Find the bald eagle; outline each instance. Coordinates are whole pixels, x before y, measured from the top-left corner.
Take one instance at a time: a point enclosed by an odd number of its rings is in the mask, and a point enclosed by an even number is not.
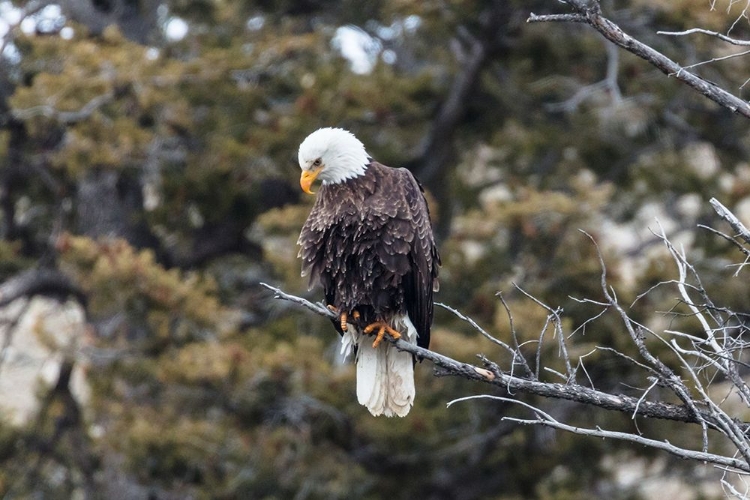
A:
[[[298,240],[303,276],[309,276],[310,286],[321,285],[329,308],[338,315],[332,322],[341,336],[341,351],[345,356],[356,354],[357,398],[373,415],[406,416],[415,400],[414,360],[411,354],[398,350],[389,342],[382,342],[385,333],[425,348],[429,346],[433,309],[433,292],[438,290],[438,270],[440,259],[433,234],[428,207],[420,184],[407,169],[386,167],[371,158],[360,141],[348,131],[337,128],[322,128],[309,135],[300,145],[298,159],[302,171],[300,183],[303,191],[312,195],[311,184],[317,179],[322,181],[316,200]]]

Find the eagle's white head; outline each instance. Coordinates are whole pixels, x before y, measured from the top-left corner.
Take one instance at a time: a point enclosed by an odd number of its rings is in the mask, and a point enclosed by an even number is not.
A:
[[[300,145],[298,156],[300,166],[302,170],[300,185],[306,193],[312,194],[311,185],[318,177],[324,185],[339,183],[364,174],[370,159],[363,145],[352,133],[340,128],[321,128],[309,135]]]

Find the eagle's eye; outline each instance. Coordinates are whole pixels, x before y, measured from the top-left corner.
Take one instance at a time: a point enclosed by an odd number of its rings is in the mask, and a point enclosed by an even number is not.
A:
[[[315,167],[319,167],[321,164],[321,159],[319,158],[313,162],[313,166]]]

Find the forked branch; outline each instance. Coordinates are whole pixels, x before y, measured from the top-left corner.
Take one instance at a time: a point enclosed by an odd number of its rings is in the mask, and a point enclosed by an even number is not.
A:
[[[532,378],[520,377],[504,371],[495,363],[483,355],[477,355],[484,365],[481,367],[459,361],[439,353],[411,344],[400,339],[396,340],[388,338],[397,348],[429,361],[441,369],[441,375],[451,375],[487,383],[495,386],[509,393],[522,393],[557,399],[566,400],[624,413],[628,415],[700,424],[707,421],[710,427],[718,427],[712,415],[697,408],[656,401],[649,401],[622,394],[612,394],[594,389],[572,382],[563,384],[536,380]],[[290,294],[266,283],[260,284],[274,293],[274,298],[293,302],[327,318],[332,318],[334,314],[323,305],[311,302],[301,297]],[[750,423],[738,423],[744,431],[750,432]],[[523,355],[518,351],[517,356]]]
[[[574,13],[550,15],[538,15],[531,13],[527,20],[528,23],[552,22],[573,22],[587,24],[601,34],[605,39],[645,60],[664,73],[683,82],[706,97],[735,113],[750,119],[750,104],[746,101],[739,98],[710,81],[705,80],[687,69],[660,52],[636,39],[622,30],[618,25],[602,15],[599,2],[595,1],[588,2],[584,0],[560,0],[572,9]]]

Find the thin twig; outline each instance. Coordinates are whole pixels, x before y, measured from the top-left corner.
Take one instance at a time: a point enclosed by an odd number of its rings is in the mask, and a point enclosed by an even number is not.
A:
[[[661,31],[657,31],[657,35],[674,36],[684,36],[697,33],[712,36],[734,45],[743,46],[750,46],[750,41],[733,38],[717,32],[699,28],[694,28],[679,32]]]
[[[539,408],[524,402],[499,396],[487,395],[476,395],[450,401],[449,405],[459,402],[475,399],[490,399],[522,406],[530,410],[537,416],[535,420],[503,416],[502,419],[525,425],[542,425],[577,434],[601,438],[606,438],[627,441],[666,451],[679,457],[732,468],[746,472],[750,472],[750,465],[742,460],[715,454],[681,448],[666,441],[658,441],[630,433],[611,431],[599,428],[591,429],[573,426],[560,422]]]
[[[261,282],[260,285],[274,292],[274,298],[286,300],[299,304],[320,315],[335,319],[336,315],[335,313],[320,303],[314,303],[307,300],[307,299],[289,294],[276,287],[270,285],[266,283]]]
[[[506,350],[513,356],[515,357],[516,353],[514,349],[504,342],[498,339],[489,333],[475,322],[472,318],[467,317],[457,310],[443,303],[436,302],[435,305],[447,310],[460,319],[466,322],[487,339]]]
[[[733,238],[726,234],[713,228],[700,224],[698,224],[697,227],[707,230],[728,241],[734,245],[743,253],[748,257],[750,257],[750,250],[744,247],[738,242]]]
[[[514,344],[514,350],[516,354],[514,358],[514,363],[518,360],[519,364],[523,367],[527,376],[535,376],[521,350],[521,347],[515,327],[512,313],[501,291],[495,294],[499,299],[505,310],[507,315],[508,315],[509,327]]]

